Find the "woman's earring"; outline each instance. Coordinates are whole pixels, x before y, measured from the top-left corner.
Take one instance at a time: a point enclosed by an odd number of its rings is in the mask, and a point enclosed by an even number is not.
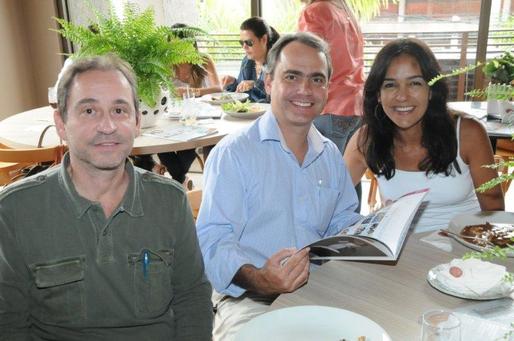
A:
[[[380,102],[375,106],[374,113],[374,115],[377,120],[381,120],[383,117],[383,113],[380,118],[379,114],[378,111],[379,111],[379,107],[381,107]]]

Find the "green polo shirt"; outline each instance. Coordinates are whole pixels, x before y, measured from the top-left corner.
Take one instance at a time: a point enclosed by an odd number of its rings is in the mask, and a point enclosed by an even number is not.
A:
[[[211,288],[206,278],[193,220],[184,190],[176,182],[133,167],[130,162],[126,162],[126,170],[130,177],[128,189],[118,208],[106,219],[100,203],[88,201],[77,193],[66,169],[70,158],[66,155],[61,166],[9,186],[0,193],[0,340],[206,340],[210,340],[212,324]]]

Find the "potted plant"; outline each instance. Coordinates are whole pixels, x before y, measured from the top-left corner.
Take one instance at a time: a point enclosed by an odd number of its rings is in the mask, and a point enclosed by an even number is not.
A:
[[[95,20],[88,27],[77,25],[60,18],[54,18],[61,25],[61,29],[57,30],[61,35],[80,46],[79,50],[70,57],[75,58],[110,53],[114,53],[129,63],[134,70],[137,79],[138,91],[138,96],[143,105],[141,111],[143,115],[142,126],[146,127],[154,124],[157,115],[163,111],[168,101],[169,92],[173,91],[172,81],[174,65],[185,63],[202,64],[202,57],[193,45],[191,40],[181,39],[175,36],[169,28],[155,24],[153,9],[147,9],[141,13],[134,4],[127,4],[124,8],[123,20],[117,17],[112,6],[109,15],[103,15],[94,8]],[[205,33],[197,28],[191,30]]]
[[[491,81],[485,89],[474,89],[465,94],[473,97],[486,98],[488,102],[487,114],[495,114],[500,116],[505,123],[514,123],[514,107],[511,102],[514,98],[514,57],[508,50],[501,55],[487,62],[483,66],[482,70],[487,78]],[[452,71],[451,73],[439,75],[430,81],[428,85],[432,85],[440,79],[455,76],[472,70],[482,65],[480,62],[475,65],[472,65]]]

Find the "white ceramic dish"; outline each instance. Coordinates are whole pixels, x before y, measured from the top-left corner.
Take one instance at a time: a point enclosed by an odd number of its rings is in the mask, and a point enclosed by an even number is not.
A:
[[[364,316],[345,310],[331,307],[319,306],[296,306],[272,311],[259,316],[253,319],[243,326],[235,337],[235,340],[242,341],[255,341],[259,340],[288,341],[293,340],[297,341],[326,340],[357,340],[359,336],[366,336],[366,341],[390,341],[391,339],[384,329],[374,322]]]
[[[224,111],[226,114],[230,116],[235,118],[246,119],[254,119],[260,116],[266,112],[270,105],[265,103],[254,103],[256,104],[251,104],[250,109],[250,111],[246,112],[236,112]]]
[[[245,101],[249,96],[249,95],[245,93],[229,92],[221,92],[219,93],[214,93],[205,95],[200,98],[203,101],[212,104],[216,105],[220,105],[226,103],[232,102],[235,100],[241,101]]]
[[[460,235],[461,230],[466,226],[470,225],[483,224],[486,222],[493,223],[514,223],[514,213],[509,212],[491,211],[485,211],[472,214],[465,214],[459,215],[453,218],[450,222],[448,227],[449,231]],[[459,242],[464,245],[472,249],[479,251],[483,251],[484,247],[477,245],[460,238],[454,238]],[[514,257],[514,252],[508,252],[508,257]]]
[[[438,274],[441,269],[445,264],[441,264],[428,271],[427,280],[431,286],[440,291],[446,294],[457,297],[466,299],[477,300],[490,300],[502,298],[509,296],[506,294],[499,294],[499,293],[487,295],[480,295],[469,293],[463,293],[455,290],[443,284],[443,282],[438,279]]]

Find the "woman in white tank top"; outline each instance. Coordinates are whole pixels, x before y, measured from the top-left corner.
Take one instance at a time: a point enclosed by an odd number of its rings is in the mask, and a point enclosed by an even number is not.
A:
[[[384,201],[395,200],[404,194],[427,187],[430,191],[413,224],[416,233],[446,227],[450,219],[457,214],[482,210],[504,210],[504,201],[500,185],[484,193],[475,193],[474,188],[498,175],[492,170],[481,166],[494,163],[491,146],[484,128],[478,121],[449,112],[447,106],[448,87],[444,81],[439,81],[429,88],[427,82],[440,73],[440,68],[434,55],[422,41],[408,38],[395,40],[386,45],[378,54],[365,84],[363,125],[351,139],[345,152],[344,159],[356,184],[369,167],[378,177],[380,192]]]

